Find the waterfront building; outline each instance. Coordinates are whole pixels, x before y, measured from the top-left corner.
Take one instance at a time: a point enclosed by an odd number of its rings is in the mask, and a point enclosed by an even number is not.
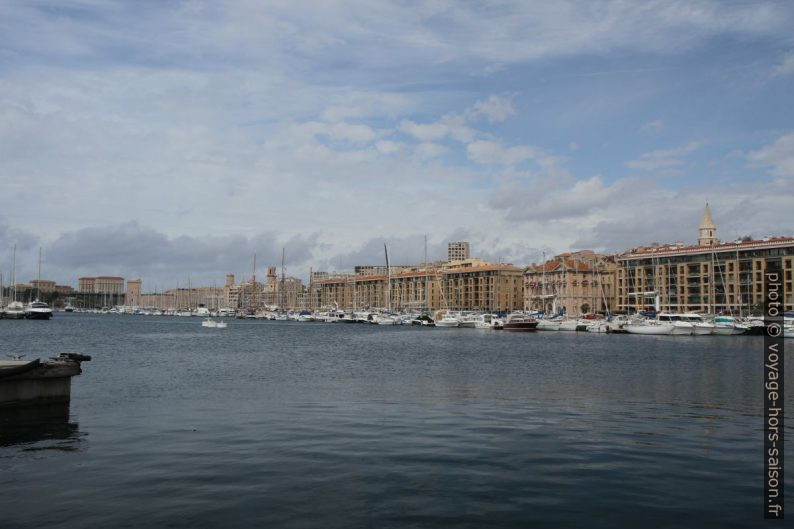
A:
[[[763,301],[763,275],[769,261],[778,259],[782,266],[782,299],[786,311],[794,310],[792,275],[794,268],[794,237],[770,237],[754,240],[748,238],[731,242],[721,242],[716,238],[717,229],[707,204],[698,232],[698,245],[686,245],[679,243],[634,248],[617,257],[617,305],[620,310],[631,311],[658,309],[677,312],[692,311],[696,312],[746,314],[750,313],[761,314]]]
[[[82,277],[78,279],[78,291],[82,293],[94,293],[95,277]]]
[[[78,279],[78,290],[83,293],[109,294],[120,295],[125,293],[125,283],[124,278],[116,276],[97,276],[95,277],[82,277]]]
[[[595,312],[606,313],[615,309],[615,277],[616,265],[613,257],[599,254],[589,250],[563,253],[543,263],[529,266],[524,270],[524,309],[543,311],[550,314],[561,313],[572,315],[586,314]]]
[[[125,301],[126,304],[132,307],[136,307],[141,306],[141,301],[142,279],[137,279],[135,280],[128,280],[127,285]]]
[[[389,295],[393,309],[431,309],[509,311],[523,308],[521,269],[508,264],[488,264],[480,266],[440,267],[424,270],[420,267],[392,274],[390,279],[385,275],[364,275],[349,277],[333,277],[312,282],[319,306],[337,305],[346,310],[387,307],[387,284],[391,289]]]
[[[30,280],[30,287],[38,292],[47,293],[56,291],[56,282],[51,280],[38,279]]]
[[[462,241],[458,242],[448,242],[448,261],[456,261],[468,259],[470,256],[470,243],[466,241]]]

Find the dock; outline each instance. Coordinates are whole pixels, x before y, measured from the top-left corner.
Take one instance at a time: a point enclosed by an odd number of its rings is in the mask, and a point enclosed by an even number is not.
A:
[[[82,373],[81,362],[92,360],[90,356],[76,353],[62,353],[58,356],[44,360],[14,360],[0,361],[0,408],[13,407],[31,404],[48,403],[69,403],[71,391],[71,378]]]

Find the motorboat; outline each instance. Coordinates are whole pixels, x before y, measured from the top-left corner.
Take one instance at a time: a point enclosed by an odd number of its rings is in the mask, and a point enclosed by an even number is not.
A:
[[[380,314],[377,319],[377,325],[399,325],[403,323],[399,316],[392,314]]]
[[[732,316],[719,315],[714,318],[714,327],[713,334],[718,335],[736,335],[745,334],[749,328],[747,324],[740,323]]]
[[[460,327],[475,328],[477,323],[480,319],[480,315],[472,313],[462,313],[459,317]]]
[[[216,328],[218,323],[210,318],[206,318],[206,319],[202,321],[201,325],[203,326],[201,327],[212,328]]]
[[[521,313],[515,313],[508,316],[504,323],[503,330],[508,331],[520,331],[527,332],[536,331],[538,321],[534,318]]]
[[[694,335],[694,327],[693,323],[684,319],[681,314],[665,313],[659,313],[657,316],[657,321],[666,324],[668,323],[672,325],[671,335]]]
[[[705,320],[705,319],[702,315],[694,313],[687,313],[680,315],[683,321],[691,323],[693,326],[693,335],[711,335],[714,331],[714,324]]]
[[[46,303],[37,299],[25,305],[24,312],[25,318],[28,319],[47,320],[51,318],[53,314],[52,310]]]
[[[435,319],[435,327],[460,327],[460,322],[459,318],[451,313],[447,312],[441,319]]]
[[[495,322],[499,321],[496,315],[492,314],[481,314],[475,322],[475,328],[482,329],[494,329]]]

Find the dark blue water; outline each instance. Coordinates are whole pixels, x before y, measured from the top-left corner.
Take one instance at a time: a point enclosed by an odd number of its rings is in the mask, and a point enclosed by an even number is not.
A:
[[[285,527],[295,528],[420,527],[739,527],[762,526],[762,339],[754,337],[658,337],[580,333],[512,333],[478,330],[231,320],[227,330],[202,329],[198,318],[58,314],[49,322],[0,320],[0,354],[24,353],[33,358],[68,351],[94,355],[73,382],[71,407],[0,413],[0,527]],[[794,399],[787,397],[790,424]],[[790,469],[786,485],[794,491]]]

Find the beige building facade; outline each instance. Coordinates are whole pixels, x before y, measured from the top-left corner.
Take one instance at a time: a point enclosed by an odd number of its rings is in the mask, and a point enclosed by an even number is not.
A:
[[[628,312],[658,309],[667,311],[742,314],[762,314],[763,286],[764,270],[775,260],[782,266],[781,288],[785,312],[794,310],[794,286],[791,281],[794,270],[794,237],[774,237],[757,240],[741,240],[721,243],[716,237],[716,227],[707,204],[698,232],[698,244],[688,246],[681,243],[635,248],[617,257],[617,307]]]
[[[317,300],[317,307],[335,305],[344,310],[386,308],[389,303],[394,310],[445,309],[460,310],[508,311],[521,309],[523,304],[522,291],[522,270],[509,264],[493,264],[479,266],[453,267],[423,271],[417,270],[393,274],[390,279],[384,275],[370,275],[324,279],[313,283],[312,290],[317,293],[311,297]]]
[[[613,257],[599,254],[589,250],[563,253],[543,263],[529,266],[524,270],[524,306],[526,310],[542,311],[548,314],[561,313],[574,316],[597,312],[604,313],[614,311],[616,307],[615,289],[616,277],[616,264]]]

